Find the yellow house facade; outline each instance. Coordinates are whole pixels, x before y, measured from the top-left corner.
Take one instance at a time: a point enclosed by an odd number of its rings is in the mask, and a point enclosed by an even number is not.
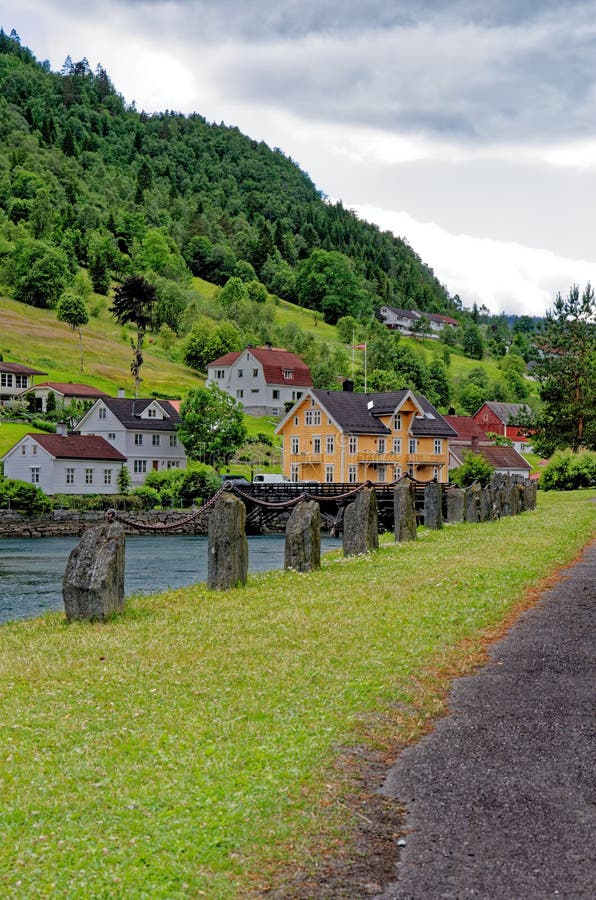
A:
[[[283,440],[282,467],[284,475],[294,482],[311,480],[326,483],[357,484],[368,480],[374,483],[390,483],[407,474],[419,481],[448,482],[449,437],[455,437],[455,432],[425,397],[408,390],[366,394],[349,391],[327,391],[310,389],[297,402],[275,430]]]

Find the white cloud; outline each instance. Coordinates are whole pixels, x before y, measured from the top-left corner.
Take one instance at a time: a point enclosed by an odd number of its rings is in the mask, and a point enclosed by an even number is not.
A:
[[[412,248],[426,261],[430,262],[439,280],[447,285],[451,294],[459,294],[464,306],[471,307],[473,303],[484,304],[493,312],[540,315],[551,305],[557,293],[566,294],[573,283],[584,285],[589,281],[596,284],[596,263],[565,258],[548,251],[529,248],[519,244],[480,238],[465,234],[451,234],[435,224],[416,221],[407,213],[363,205],[356,208],[356,212],[364,219],[376,223],[380,228],[405,238]]]

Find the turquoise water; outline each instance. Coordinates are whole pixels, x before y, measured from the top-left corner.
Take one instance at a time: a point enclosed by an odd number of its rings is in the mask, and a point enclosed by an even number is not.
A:
[[[61,583],[69,553],[77,545],[79,537],[66,538],[44,538],[38,539],[0,538],[0,623],[18,619],[35,617],[48,611],[63,610]],[[167,536],[127,536],[126,543],[125,596],[152,593],[206,581],[207,573],[207,538],[203,536],[171,535]],[[249,536],[249,572],[266,571],[284,567],[284,535],[279,535]],[[321,542],[322,552],[341,545],[337,539],[322,537]]]

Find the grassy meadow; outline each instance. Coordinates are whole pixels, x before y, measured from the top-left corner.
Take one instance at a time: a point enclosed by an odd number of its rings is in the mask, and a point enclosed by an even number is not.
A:
[[[332,852],[349,852],[354,821],[347,800],[359,788],[352,769],[341,762],[352,747],[388,751],[419,736],[442,707],[449,679],[481,662],[486,644],[511,616],[529,603],[539,583],[573,558],[594,534],[596,519],[595,491],[539,495],[538,510],[489,524],[449,526],[435,533],[421,529],[416,543],[397,545],[387,538],[377,553],[347,560],[338,551],[324,557],[321,571],[307,575],[281,571],[251,576],[246,587],[219,594],[202,585],[129,601],[126,612],[107,623],[66,623],[62,613],[0,627],[0,894],[9,897],[82,897],[221,898],[244,897],[282,886],[294,866],[313,867]]]

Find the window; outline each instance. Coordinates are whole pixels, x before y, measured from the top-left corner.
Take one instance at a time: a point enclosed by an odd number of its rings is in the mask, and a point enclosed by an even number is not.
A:
[[[417,451],[417,440],[414,438],[410,438],[409,441],[409,453],[414,455]]]
[[[143,459],[141,460],[137,459],[133,461],[133,472],[136,474],[141,474],[146,473],[147,469],[147,461]]]
[[[386,443],[385,438],[378,438],[377,441],[377,452],[380,454],[384,454],[386,449]]]
[[[378,483],[385,483],[386,479],[386,467],[384,466],[379,466],[378,471]]]
[[[395,464],[393,472],[394,480],[398,480],[401,476],[401,466]]]
[[[435,481],[438,481],[439,479],[439,468],[440,467],[437,466],[433,467],[433,476]]]
[[[85,483],[88,484],[93,484],[93,469],[91,468],[85,468]]]
[[[243,376],[243,369],[241,368],[240,367],[237,371],[237,376],[238,378],[242,378]]]
[[[279,389],[273,389],[272,392],[272,399],[275,400],[279,400],[280,398],[280,393]]]
[[[238,399],[242,399],[243,397],[243,389],[239,389],[237,390],[236,391],[236,398]]]
[[[66,484],[70,485],[74,484],[74,480],[75,470],[74,468],[66,468],[65,472],[66,474],[66,479],[65,477]]]
[[[357,483],[357,465],[348,465],[348,482],[351,484]]]
[[[141,433],[135,433],[134,438],[134,442],[136,446],[142,446],[143,444],[143,434]]]
[[[31,467],[31,483],[35,484],[39,484],[40,480],[40,467]]]
[[[291,453],[295,455],[299,453],[299,439],[297,436],[293,436],[291,440]]]
[[[160,446],[160,435],[158,434],[153,434],[152,437],[152,445],[155,446]]]
[[[314,410],[313,413],[313,424],[316,425],[320,425],[321,423],[321,411],[319,410]]]
[[[177,435],[173,434],[172,433],[169,437],[169,443],[170,447],[176,447],[178,446]]]
[[[15,386],[18,388],[27,388],[27,380],[28,376],[22,375],[15,375]]]
[[[284,379],[288,380],[292,380],[293,378],[293,370],[291,369],[284,369],[283,371],[283,375]]]
[[[112,432],[111,432],[107,434],[107,439],[111,441],[115,440],[116,438],[116,434]]]
[[[225,371],[222,369],[217,369],[215,375],[216,379],[224,379],[225,375]]]
[[[349,439],[348,449],[350,454],[356,454],[358,447],[358,440],[356,436],[350,436]]]
[[[334,452],[334,437],[333,435],[329,435],[327,436],[326,437],[326,453],[331,454],[335,453]]]
[[[155,408],[152,408],[148,409],[147,414],[148,418],[157,418],[157,411]]]
[[[305,425],[313,425],[313,411],[312,409],[305,411]]]
[[[252,388],[251,390],[251,394],[259,394],[260,392],[259,388]]]
[[[11,387],[13,382],[13,378],[12,373],[8,373],[2,372],[0,378],[0,383],[2,387]]]
[[[167,461],[167,469],[175,469],[179,468],[179,461],[173,460],[169,460],[171,461]]]
[[[290,481],[295,482],[299,481],[299,466],[294,464],[290,466]]]
[[[393,441],[393,453],[397,454],[401,454],[402,450],[402,445],[401,438],[394,438]]]
[[[111,485],[112,483],[112,469],[104,469],[104,485]]]
[[[31,451],[32,455],[37,455],[37,446],[35,443],[31,445]]]
[[[400,413],[398,413],[394,415],[393,429],[396,431],[400,431],[402,428],[402,417]]]
[[[27,449],[25,444],[21,445],[21,455],[26,455]]]
[[[296,416],[294,418],[294,425],[297,426],[299,425],[299,418],[300,417]]]
[[[325,483],[334,483],[334,465],[325,465]]]
[[[434,442],[434,453],[437,454],[441,454],[442,452],[442,440],[440,439],[435,439]]]
[[[107,410],[105,406],[100,406],[98,411],[98,415],[99,419],[106,419],[107,417]]]
[[[313,437],[313,453],[316,454],[320,454],[321,452],[321,438],[320,436],[317,436]]]
[[[252,373],[253,377],[258,377],[259,372],[258,368],[253,368]]]

